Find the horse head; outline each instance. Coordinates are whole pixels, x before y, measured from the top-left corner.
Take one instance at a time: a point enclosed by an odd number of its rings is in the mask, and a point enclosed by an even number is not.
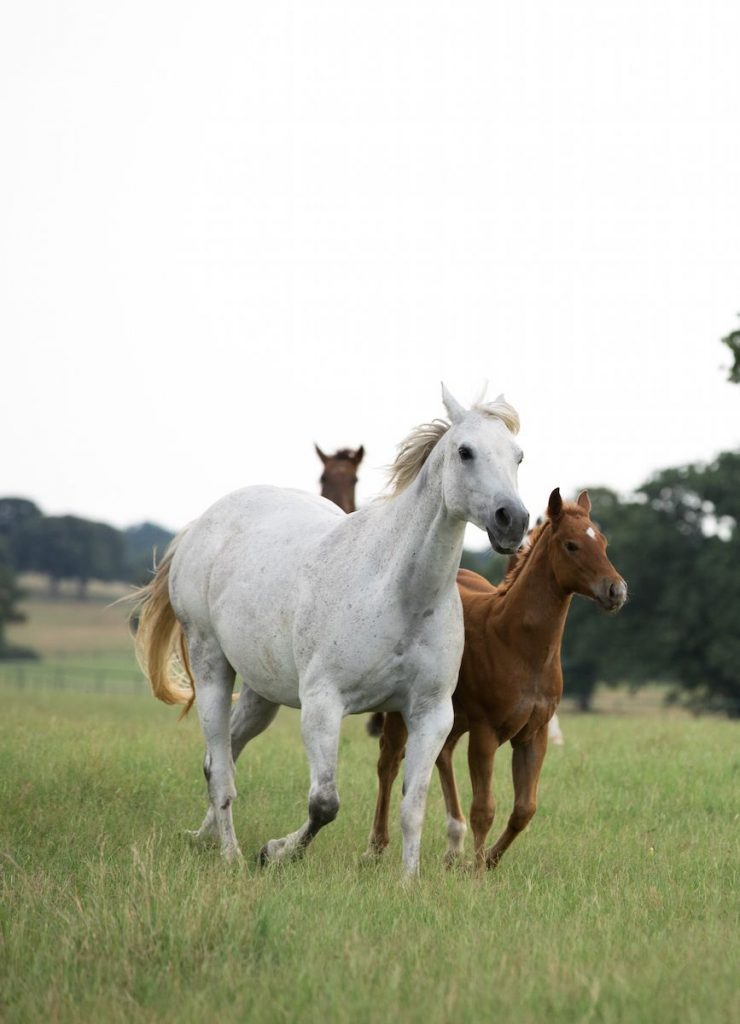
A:
[[[334,455],[326,455],[315,443],[315,449],[323,464],[324,469],[320,479],[322,496],[327,498],[339,506],[343,511],[350,513],[355,511],[355,487],[357,483],[357,469],[364,456],[364,446],[355,450],[349,449],[338,450]]]
[[[577,593],[594,600],[606,611],[614,613],[620,610],[627,598],[627,585],[610,561],[606,554],[607,540],[590,519],[591,504],[588,492],[584,490],[579,495],[575,503],[563,503],[558,487],[550,495],[548,507],[548,517],[551,524],[550,551],[551,564],[559,585],[568,593]]]
[[[523,454],[514,437],[519,428],[519,416],[501,395],[492,403],[478,402],[468,411],[443,386],[443,399],[451,424],[446,440],[444,472],[444,498],[447,509],[458,518],[472,522],[487,533],[493,548],[500,553],[509,554],[517,549],[527,531],[529,515],[518,494],[517,473]]]

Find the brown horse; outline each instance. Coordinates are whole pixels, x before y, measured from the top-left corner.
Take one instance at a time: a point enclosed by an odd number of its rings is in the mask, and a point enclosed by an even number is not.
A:
[[[606,611],[617,612],[626,601],[627,585],[606,556],[606,540],[589,518],[591,504],[586,490],[581,493],[575,503],[563,503],[558,488],[550,496],[546,519],[532,532],[529,542],[500,586],[495,587],[482,577],[465,569],[457,573],[465,620],[465,647],[454,701],[454,726],[436,762],[447,811],[448,848],[444,860],[451,865],[461,854],[466,827],[453,772],[453,751],[462,734],[469,732],[468,760],[473,792],[470,814],[477,868],[494,867],[517,835],[526,827],[535,813],[538,780],[547,747],[548,724],[562,696],[561,641],[572,595],[576,593],[592,599]],[[407,734],[404,720],[398,712],[385,714],[378,766],[379,792],[366,858],[378,857],[389,843],[388,818],[391,789],[403,757]],[[491,784],[495,751],[508,740],[513,746],[512,771],[515,795],[514,810],[496,844],[486,852],[485,843],[495,815]]]
[[[324,468],[321,478],[321,495],[332,501],[348,514],[356,510],[355,499],[355,488],[357,481],[357,469],[364,456],[364,447],[362,446],[356,450],[346,449],[339,450],[333,455],[327,455],[315,444],[315,449],[323,464]]]

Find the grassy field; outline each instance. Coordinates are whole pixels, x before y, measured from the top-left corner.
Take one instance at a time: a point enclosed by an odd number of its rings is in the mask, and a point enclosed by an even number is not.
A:
[[[259,871],[253,861],[262,842],[296,827],[304,818],[307,775],[295,714],[283,710],[270,731],[250,745],[238,766],[235,824],[247,860],[239,868],[222,866],[216,852],[190,850],[180,832],[199,823],[204,807],[201,742],[196,719],[176,725],[176,712],[144,697],[17,691],[3,687],[0,756],[0,815],[1,913],[0,1018],[4,1021],[176,1021],[427,1022],[502,1020],[565,1022],[713,1022],[738,1020],[738,730],[731,722],[690,718],[579,716],[567,718],[567,746],[550,751],[542,777],[540,812],[495,872],[480,880],[442,869],[444,823],[437,783],[433,783],[423,847],[422,880],[409,888],[401,885],[398,836],[383,864],[367,868],[358,864],[373,811],[375,749],[358,718],[345,723],[340,754],[341,815],[320,835],[302,863]],[[500,753],[497,774],[500,826],[510,806],[507,752]],[[463,751],[458,774],[465,781]]]

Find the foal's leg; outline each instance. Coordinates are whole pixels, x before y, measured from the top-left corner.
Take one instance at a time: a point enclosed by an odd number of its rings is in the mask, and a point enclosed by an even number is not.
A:
[[[380,740],[380,752],[377,766],[378,784],[378,792],[373,823],[366,851],[362,858],[369,861],[380,857],[389,843],[389,830],[388,825],[391,791],[402,761],[407,737],[407,729],[402,716],[395,711],[384,715],[383,731]]]
[[[489,723],[485,720],[471,721],[468,751],[469,770],[473,793],[470,812],[470,822],[474,838],[474,850],[476,866],[479,870],[483,868],[485,861],[485,842],[494,819],[495,811],[495,803],[491,785],[495,753],[498,747],[498,737]]]
[[[403,836],[403,857],[404,871],[407,878],[418,876],[421,837],[428,787],[434,764],[453,725],[453,711],[451,697],[423,712],[411,713],[407,719],[409,735],[406,750],[404,788],[404,795],[401,805],[401,824]]]
[[[216,832],[220,840],[222,857],[229,861],[241,857],[241,852],[234,832],[231,805],[236,796],[229,732],[229,722],[235,673],[214,638],[190,637],[189,642],[190,665],[196,684],[196,705],[206,746],[203,769],[207,782],[210,801],[210,808],[204,826],[209,822],[207,832],[201,835],[202,829],[193,835],[196,839],[207,838]]]
[[[301,729],[310,769],[310,785],[308,807],[308,820],[296,831],[282,838],[269,840],[260,851],[260,863],[265,864],[275,861],[300,857],[319,830],[335,819],[339,808],[339,798],[335,782],[340,728],[343,715],[343,707],[322,695],[319,699],[304,697],[301,714]]]
[[[536,811],[537,789],[540,774],[547,748],[548,728],[545,724],[533,737],[529,742],[515,745],[513,740],[512,772],[515,794],[515,805],[505,830],[486,854],[486,863],[488,867],[495,867],[508,847],[531,820]]]
[[[266,729],[273,720],[280,707],[260,696],[243,684],[237,703],[233,707],[230,718],[230,736],[232,760],[235,762],[246,744]],[[213,804],[210,804],[203,822],[198,830],[189,834],[194,842],[209,843],[218,838],[219,832],[216,814]]]
[[[467,828],[463,812],[461,807],[454,773],[453,758],[454,750],[460,736],[453,733],[448,737],[436,762],[447,814],[447,829],[448,845],[444,860],[446,866],[451,867],[462,854],[465,835]]]

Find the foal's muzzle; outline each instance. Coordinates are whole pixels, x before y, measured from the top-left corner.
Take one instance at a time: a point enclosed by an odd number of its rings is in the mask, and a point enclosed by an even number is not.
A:
[[[604,610],[611,613],[616,613],[622,608],[627,598],[627,586],[623,579],[614,580],[616,579],[605,578],[601,583],[597,591],[596,596],[599,603]]]
[[[494,513],[487,531],[491,545],[499,554],[513,554],[519,547],[526,534],[529,523],[529,513],[521,502],[508,501],[500,503]]]

